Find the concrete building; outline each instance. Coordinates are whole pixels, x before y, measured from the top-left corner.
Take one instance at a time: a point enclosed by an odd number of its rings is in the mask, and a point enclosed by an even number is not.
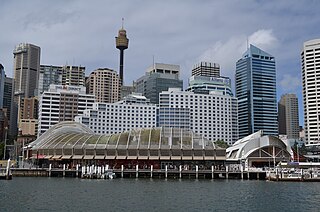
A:
[[[180,67],[179,65],[164,64],[160,63],[155,63],[154,65],[148,68],[145,75],[137,80],[134,85],[136,93],[140,93],[150,99],[151,103],[158,104],[159,102],[159,95],[162,91],[166,91],[170,88],[179,88],[183,89],[183,81],[179,79]]]
[[[106,68],[99,68],[91,73],[88,78],[86,83],[88,88],[87,93],[91,94],[95,96],[96,102],[109,103],[113,103],[119,101],[120,93],[119,94],[120,91],[119,76],[116,71]]]
[[[11,127],[12,129],[11,131],[13,135],[17,135],[17,127],[20,120],[21,114],[20,116],[21,110],[20,105],[23,98],[28,98],[37,95],[38,77],[39,72],[40,68],[40,51],[41,53],[40,47],[32,44],[25,43],[21,43],[15,47],[13,52],[14,56],[14,102],[12,108],[12,112],[15,114],[17,111],[17,119],[13,120],[12,118],[11,122],[15,121],[17,123],[12,123]]]
[[[124,98],[124,100],[114,103],[94,103],[92,109],[88,109],[83,112],[83,115],[75,116],[75,121],[81,123],[85,125],[94,132],[98,134],[111,134],[120,133],[125,131],[129,131],[133,129],[137,129],[150,128],[156,127],[157,116],[156,115],[157,109],[156,105],[150,103],[148,99],[140,94],[134,93]]]
[[[2,65],[3,64],[0,64],[0,108],[3,108],[3,100],[4,96],[4,92],[5,76],[6,78],[4,68]]]
[[[31,97],[29,98],[24,98],[20,101],[20,105],[19,107],[20,109],[18,126],[19,130],[19,135],[23,135],[21,136],[28,135],[35,136],[37,135],[38,125],[38,101],[37,97]]]
[[[62,85],[62,72],[63,74],[62,66],[44,65],[40,65],[39,79],[38,84],[38,91],[37,95],[40,96],[44,91],[48,91],[49,89],[50,84]]]
[[[188,128],[188,123],[190,129],[195,133],[203,136],[211,141],[223,140],[225,143],[231,144],[238,140],[238,128],[237,115],[238,111],[237,106],[237,99],[229,95],[224,95],[223,92],[216,92],[212,91],[208,94],[199,94],[191,92],[182,91],[178,89],[171,88],[167,91],[160,92],[159,113],[159,127]]]
[[[220,92],[224,95],[228,95],[233,96],[231,85],[231,79],[227,77],[216,77],[196,76],[191,76],[189,79],[189,85],[186,91],[189,91],[197,93],[208,94],[212,91]]]
[[[214,77],[220,77],[220,65],[216,63],[206,62],[201,62],[194,65],[192,71],[192,76],[197,76]]]
[[[16,46],[13,52],[14,56],[14,87],[16,103],[18,97],[24,98],[25,97],[30,97],[35,96],[38,79],[38,75],[40,68],[40,47],[27,43],[23,43]]]
[[[7,77],[6,75],[4,82],[4,86],[3,103],[3,108],[6,109],[7,113],[7,116],[9,124],[9,135],[15,134],[12,132],[12,128],[15,129],[18,127],[16,122],[17,118],[17,113],[12,112],[13,108],[13,99],[14,95],[13,86],[13,78]],[[17,130],[14,130],[14,131],[15,132]]]
[[[288,140],[289,139],[299,139],[299,124],[298,103],[298,99],[296,95],[294,94],[284,94],[286,95],[282,95],[280,100],[278,103],[278,116],[279,130],[279,134],[283,135],[287,135]]]
[[[62,67],[62,85],[79,86],[85,86],[85,67],[79,66],[69,66],[67,65]]]
[[[92,106],[95,101],[94,95],[86,94],[86,89],[82,86],[50,85],[49,91],[44,91],[39,100],[39,106],[38,129],[38,137],[42,134],[52,126],[62,121],[73,121],[75,116],[82,115],[84,110],[87,109],[92,108]]]
[[[237,61],[236,66],[235,84],[236,96],[238,99],[238,107],[239,133],[240,139],[257,131],[262,130],[265,135],[278,135],[277,110],[276,87],[276,75],[275,58],[271,55],[258,48],[250,44],[250,48],[243,54],[242,58]]]
[[[320,103],[318,100],[320,97],[319,89],[320,91],[320,39],[315,39],[304,42],[303,47],[301,54],[302,77],[303,93],[304,115],[304,126],[306,143],[307,145],[320,144]]]

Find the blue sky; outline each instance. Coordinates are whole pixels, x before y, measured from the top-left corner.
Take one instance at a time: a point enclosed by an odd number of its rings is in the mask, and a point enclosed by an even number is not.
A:
[[[7,75],[12,76],[13,56],[12,52],[15,46],[22,42],[32,43],[41,47],[41,64],[54,65],[81,65],[86,67],[87,74],[99,67],[107,67],[118,71],[119,61],[119,53],[115,46],[115,37],[121,25],[121,18],[126,19],[124,24],[129,40],[129,48],[125,52],[125,84],[131,84],[133,80],[143,75],[147,67],[151,65],[154,57],[156,62],[177,64],[181,66],[181,76],[186,86],[193,64],[203,60],[219,63],[221,67],[221,74],[231,78],[234,86],[235,63],[242,55],[246,48],[247,37],[249,42],[275,56],[277,68],[277,86],[278,100],[283,93],[294,93],[298,95],[300,108],[300,123],[303,124],[301,85],[300,52],[304,41],[320,37],[319,25],[320,21],[320,1],[279,0],[275,1],[234,0],[216,1],[206,0],[200,1],[196,0],[176,1],[172,0],[156,1],[137,0],[109,1],[98,1],[77,0],[62,1],[36,0],[20,1],[2,0],[0,10],[0,24],[1,28],[0,45],[0,62],[4,65]]]

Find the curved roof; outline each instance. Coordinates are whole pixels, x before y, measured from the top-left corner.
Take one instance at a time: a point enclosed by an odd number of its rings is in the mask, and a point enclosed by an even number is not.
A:
[[[266,147],[274,146],[287,151],[287,152],[291,154],[291,148],[285,144],[282,140],[278,138],[273,136],[267,135],[264,136],[262,131],[257,131],[259,132],[254,133],[235,142],[233,146],[230,147],[226,149],[227,159],[234,160],[239,160],[248,158],[250,155],[252,153],[259,149]]]
[[[65,122],[61,122],[53,126],[38,138],[27,146],[32,147],[38,147],[39,145],[43,145],[44,142],[47,142],[51,140],[56,138],[56,136],[62,134],[75,133],[84,134],[82,133],[90,134],[94,134],[94,132],[90,129],[88,128],[84,125],[80,123],[71,121],[63,121]]]
[[[33,150],[46,149],[106,149],[110,148],[132,149],[130,148],[139,149],[139,148],[150,149],[216,149],[214,142],[210,141],[202,136],[183,129],[169,128],[134,129],[117,134],[107,135],[101,135],[95,134],[85,126],[76,122],[61,122],[51,128],[36,140],[29,145]]]

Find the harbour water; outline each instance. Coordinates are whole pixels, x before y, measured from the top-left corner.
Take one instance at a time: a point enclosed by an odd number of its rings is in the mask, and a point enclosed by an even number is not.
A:
[[[0,180],[0,211],[320,211],[320,183],[314,182],[276,182],[249,180],[189,180],[185,179],[181,180],[173,179],[128,179],[96,180],[69,178],[23,177],[15,177],[12,181]]]

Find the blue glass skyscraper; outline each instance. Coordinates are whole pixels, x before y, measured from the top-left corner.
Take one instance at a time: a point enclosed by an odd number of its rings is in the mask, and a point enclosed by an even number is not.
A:
[[[271,55],[251,44],[250,47],[236,63],[236,71],[235,82],[236,96],[238,99],[238,114],[239,134],[239,138],[241,138],[251,134],[262,129],[265,135],[278,135],[277,109],[276,88],[276,75],[275,58]]]

